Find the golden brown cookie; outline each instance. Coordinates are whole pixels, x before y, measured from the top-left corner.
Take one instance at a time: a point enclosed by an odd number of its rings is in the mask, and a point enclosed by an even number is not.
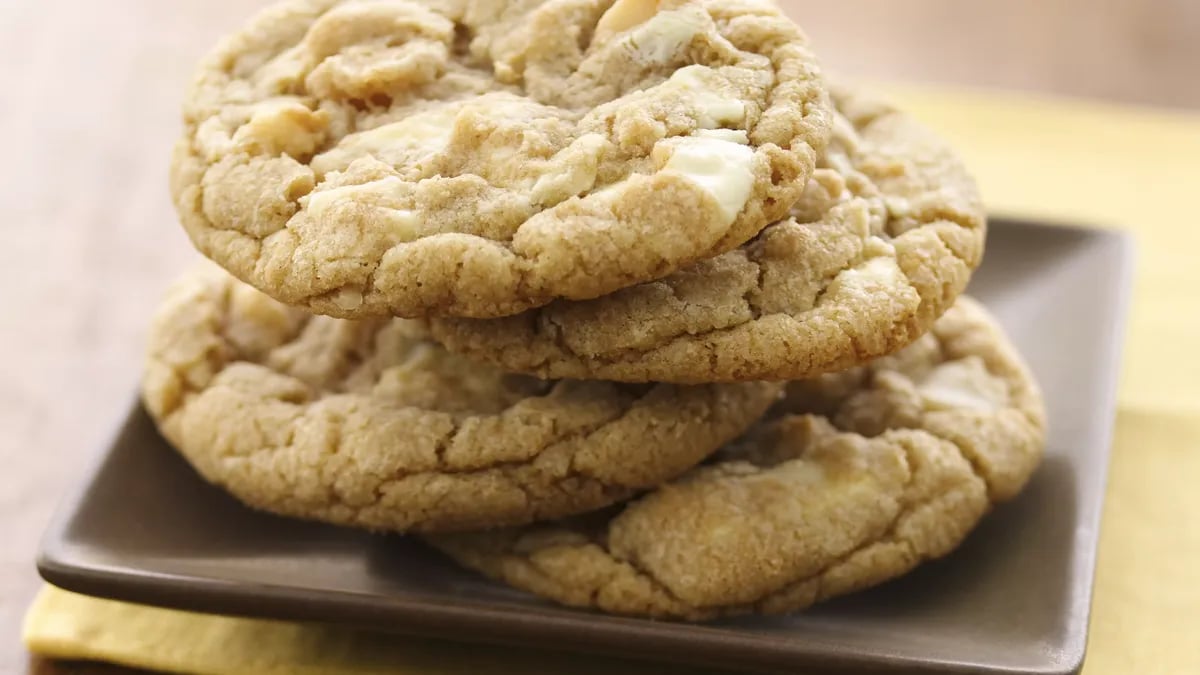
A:
[[[769,1],[749,0],[288,0],[266,10],[220,44],[203,62],[185,104],[185,134],[174,152],[171,189],[184,226],[198,249],[237,276],[283,302],[342,318],[439,315],[489,317],[508,315],[561,298],[587,299],[667,274],[689,263],[735,248],[778,218],[797,200],[830,133],[831,114],[817,66],[799,29]]]
[[[1040,461],[1044,442],[1044,409],[1038,388],[1010,344],[980,307],[963,298],[926,335],[899,353],[863,367],[792,385],[777,415],[725,449],[709,462],[619,508],[558,523],[490,532],[432,536],[429,540],[465,565],[524,589],[566,604],[621,614],[694,620],[747,612],[782,613],[883,582],[954,549],[993,504],[1015,496]]]
[[[954,152],[940,139],[906,115],[863,94],[834,88],[834,137],[791,217],[771,225],[742,248],[699,263],[659,281],[645,283],[587,302],[558,302],[517,316],[494,320],[446,319],[433,321],[433,336],[453,350],[517,371],[549,377],[598,378],[625,381],[703,382],[749,380],[800,379],[851,367],[901,348],[925,332],[963,290],[983,254],[986,219],[975,184]]]
[[[373,529],[435,531],[522,523],[600,508],[681,473],[748,428],[779,397],[780,385],[636,386],[600,382],[544,381],[466,362],[425,339],[420,324],[399,318],[357,322],[314,316],[279,303],[216,268],[206,266],[175,284],[152,324],[142,397],[163,433],[206,479],[224,488],[249,505],[275,513]]]

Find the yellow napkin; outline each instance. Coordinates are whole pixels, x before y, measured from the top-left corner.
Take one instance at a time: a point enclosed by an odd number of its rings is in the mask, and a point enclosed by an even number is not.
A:
[[[46,586],[38,595],[26,617],[24,639],[32,652],[56,658],[99,661],[162,671],[206,675],[519,675],[571,673],[581,675],[655,675],[666,672],[697,674],[704,672],[622,660],[540,650],[460,644],[320,625],[206,615],[93,598]]]
[[[993,212],[1048,216],[1066,221],[1126,228],[1136,233],[1139,256],[1109,488],[1104,516],[1086,675],[1124,674],[1133,672],[1200,673],[1200,531],[1200,489],[1200,357],[1200,302],[1192,299],[1200,286],[1200,115],[1131,109],[1098,104],[959,90],[885,86],[892,98],[952,140],[968,158]],[[51,657],[100,660],[169,671],[219,675],[242,673],[346,674],[637,672],[629,662],[503,648],[465,647],[332,627],[200,615],[90,598],[46,587],[28,613],[23,639],[32,651]],[[645,672],[664,672],[662,667],[646,666]]]

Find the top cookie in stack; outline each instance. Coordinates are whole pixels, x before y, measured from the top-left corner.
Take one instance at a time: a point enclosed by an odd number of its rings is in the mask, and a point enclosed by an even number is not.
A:
[[[549,0],[290,0],[265,11],[223,42],[203,63],[185,104],[186,130],[173,158],[172,191],[184,225],[198,249],[241,279],[285,303],[341,318],[450,316],[484,318],[510,315],[560,299],[585,300],[655,279],[737,247],[783,216],[800,197],[831,132],[832,115],[818,69],[801,31],[772,4],[758,0]]]

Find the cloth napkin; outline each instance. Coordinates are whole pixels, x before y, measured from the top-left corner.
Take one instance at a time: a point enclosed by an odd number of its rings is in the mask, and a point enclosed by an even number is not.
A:
[[[956,143],[979,180],[992,213],[1042,216],[1067,222],[1129,229],[1138,245],[1137,273],[1128,329],[1114,448],[1102,527],[1086,675],[1126,674],[1131,672],[1200,673],[1200,542],[1200,420],[1200,229],[1200,115],[981,91],[884,85],[892,99]],[[640,666],[623,661],[499,647],[461,646],[336,627],[202,615],[91,598],[46,586],[28,612],[23,637],[30,651],[50,657],[104,661],[165,671],[212,675],[293,673],[297,674],[604,673],[664,672],[661,666]]]

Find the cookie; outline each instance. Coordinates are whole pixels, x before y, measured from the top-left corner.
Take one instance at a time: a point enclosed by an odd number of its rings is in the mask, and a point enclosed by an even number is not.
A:
[[[1038,388],[1010,344],[981,308],[963,298],[926,335],[901,352],[856,369],[790,385],[787,399],[773,416],[707,463],[623,506],[559,523],[489,532],[430,536],[429,541],[463,564],[525,590],[571,605],[630,615],[697,620],[746,612],[783,613],[883,582],[953,550],[995,503],[1014,497],[1039,463],[1044,443],[1044,409]]]
[[[790,218],[771,225],[745,246],[666,277],[585,302],[558,302],[518,316],[495,320],[442,319],[433,322],[434,336],[452,350],[514,370],[549,377],[598,378],[625,381],[705,382],[768,379],[801,379],[848,368],[895,351],[920,336],[954,302],[982,258],[986,219],[976,185],[953,150],[912,118],[861,93],[833,87],[836,111],[834,137]]]
[[[667,385],[635,386],[602,382],[544,381],[466,362],[425,339],[420,323],[396,318],[356,322],[312,315],[274,300],[208,265],[174,285],[152,324],[142,398],[165,436],[203,476],[250,506],[276,513],[377,530],[436,531],[525,523],[599,508],[682,473],[752,425],[778,399],[781,386],[765,383],[687,387]]]
[[[222,43],[203,62],[185,103],[185,134],[173,153],[172,193],[184,227],[199,250],[241,279],[285,303],[341,318],[510,315],[560,298],[587,299],[668,274],[692,262],[735,248],[785,213],[799,197],[830,132],[831,112],[816,62],[798,28],[766,0],[290,0],[267,9]]]

